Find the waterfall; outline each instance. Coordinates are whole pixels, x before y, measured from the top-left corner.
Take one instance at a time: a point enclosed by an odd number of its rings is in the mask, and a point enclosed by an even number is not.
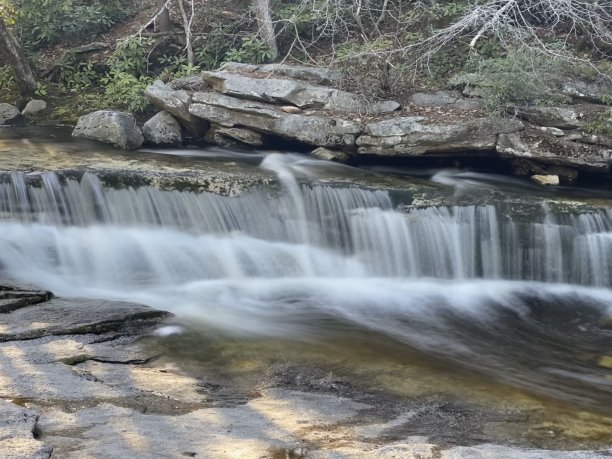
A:
[[[105,187],[95,175],[86,172],[81,179],[60,179],[52,172],[42,173],[34,183],[32,179],[16,172],[0,185],[1,264],[7,269],[36,265],[25,257],[25,251],[36,251],[36,260],[50,269],[84,273],[87,265],[97,273],[126,271],[137,277],[158,283],[166,277],[173,279],[214,279],[228,277],[297,277],[301,276],[434,278],[449,279],[504,279],[576,284],[608,287],[612,285],[612,273],[608,265],[612,252],[612,216],[608,210],[572,215],[555,215],[543,207],[528,220],[498,210],[494,205],[434,207],[403,212],[396,209],[388,191],[298,182],[290,172],[282,169],[280,175],[287,192],[259,189],[235,198],[208,193],[164,191],[151,187],[114,189]],[[116,263],[126,251],[133,254],[129,269]],[[93,251],[101,249],[99,258]]]
[[[135,301],[201,321],[228,333],[253,337],[311,340],[354,328],[388,336],[412,348],[537,391],[595,405],[612,393],[608,378],[590,364],[578,362],[586,356],[607,352],[612,332],[602,326],[612,315],[612,215],[608,208],[580,214],[556,214],[544,206],[532,209],[528,217],[500,204],[400,209],[389,192],[355,185],[324,184],[308,176],[310,170],[292,156],[268,155],[260,166],[277,173],[280,189],[255,189],[235,197],[185,191],[163,191],[149,186],[117,189],[105,186],[94,174],[86,173],[79,179],[60,177],[51,172],[29,175],[13,173],[0,180],[0,270],[4,276],[49,289],[59,295]]]

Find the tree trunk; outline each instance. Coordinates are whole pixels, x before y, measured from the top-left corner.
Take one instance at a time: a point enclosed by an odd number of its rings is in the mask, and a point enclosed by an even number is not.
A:
[[[167,0],[157,0],[157,10],[159,13],[156,18],[156,25],[157,31],[163,33],[171,31],[171,22],[169,13],[168,9],[166,5]]]
[[[272,21],[270,7],[270,0],[253,0],[256,18],[259,26],[259,34],[262,38],[272,53],[271,60],[275,61],[278,57],[278,50],[274,28],[274,25]]]
[[[6,57],[10,66],[13,70],[20,95],[24,101],[31,98],[34,94],[37,86],[35,75],[26,59],[25,59],[20,45],[13,34],[8,28],[2,19],[0,19],[0,50]]]

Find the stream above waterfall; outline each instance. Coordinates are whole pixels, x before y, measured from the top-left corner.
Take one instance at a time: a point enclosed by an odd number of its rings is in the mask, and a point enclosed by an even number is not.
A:
[[[612,191],[569,188],[545,189],[521,180],[471,170],[420,170],[355,168],[318,161],[298,154],[275,152],[231,152],[220,148],[139,152],[85,151],[96,144],[59,139],[52,145],[41,140],[29,141],[7,130],[0,138],[0,208],[0,268],[3,277],[53,291],[58,296],[113,299],[138,302],[176,314],[178,321],[206,329],[212,335],[249,343],[277,343],[300,354],[336,346],[339,355],[353,347],[355,367],[366,368],[378,359],[421,368],[427,366],[486,381],[490,390],[497,385],[610,416],[612,406]],[[229,168],[223,179],[242,181],[242,175],[258,178],[228,194],[202,190],[203,176],[197,175],[197,187],[160,187],[154,182],[110,184],[107,171],[112,160],[112,170],[144,171],[157,165],[170,175],[180,169],[182,182],[192,176]],[[44,160],[44,168],[17,157],[33,151]],[[54,157],[62,166],[53,170]]]

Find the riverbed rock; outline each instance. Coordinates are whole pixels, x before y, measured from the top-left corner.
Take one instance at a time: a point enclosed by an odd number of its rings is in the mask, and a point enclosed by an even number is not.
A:
[[[365,134],[357,138],[358,153],[388,156],[416,156],[430,154],[452,153],[458,151],[474,152],[479,151],[493,151],[497,143],[497,139],[500,134],[517,132],[523,129],[523,124],[517,120],[491,117],[473,119],[452,124],[445,124],[427,123],[427,119],[423,117],[402,117],[368,124],[365,128]]]
[[[612,82],[604,77],[596,81],[587,81],[578,79],[565,83],[563,87],[563,93],[576,99],[583,100],[594,103],[603,104],[609,103],[612,99]]]
[[[225,127],[217,125],[212,125],[206,135],[206,139],[208,142],[222,146],[230,147],[238,145],[257,147],[263,145],[263,139],[261,134],[250,129],[234,127]]]
[[[273,75],[312,82],[318,84],[327,84],[339,81],[344,78],[344,74],[339,71],[324,67],[308,66],[280,64],[272,64],[256,65],[231,62],[225,64],[218,70],[240,73],[259,73],[268,76]]]
[[[309,145],[332,147],[351,147],[355,144],[355,140],[361,129],[359,125],[352,121],[340,118],[317,115],[293,114],[283,113],[278,106],[245,100],[214,93],[198,92],[193,94],[193,102],[188,109],[194,115],[210,122],[225,127],[244,127],[265,134],[269,134]]]
[[[555,175],[533,175],[530,177],[532,181],[540,185],[549,186],[556,186],[560,184],[559,176]]]
[[[461,110],[472,110],[482,108],[484,104],[483,100],[478,98],[465,98],[457,91],[442,91],[428,92],[419,92],[414,94],[410,97],[410,101],[415,105],[421,107],[442,107],[453,108]]]
[[[0,400],[0,457],[8,459],[46,459],[51,458],[52,448],[42,442],[35,439],[34,434],[40,413],[34,411],[14,404],[4,400]]]
[[[535,129],[528,129],[521,133],[500,134],[496,149],[501,157],[512,159],[524,159],[546,165],[563,166],[586,171],[603,173],[608,171],[612,150],[592,145],[583,144],[552,136]],[[541,173],[537,170],[532,171],[536,173]]]
[[[157,80],[145,89],[144,95],[155,107],[162,111],[167,111],[173,116],[193,135],[199,138],[204,135],[209,126],[201,119],[194,116],[190,113],[189,108],[191,101],[191,94],[187,91],[181,89],[176,91],[161,81]]]
[[[28,102],[25,107],[22,111],[22,115],[34,115],[46,109],[48,104],[43,100],[37,99],[33,99]]]
[[[181,127],[177,120],[169,113],[166,111],[161,111],[155,115],[144,124],[142,130],[145,142],[155,145],[172,146],[178,146],[182,145],[182,132]]]
[[[262,102],[281,104],[291,104],[301,108],[307,108],[347,112],[369,113],[376,114],[393,112],[400,107],[399,103],[392,101],[386,101],[369,103],[360,96],[355,94],[333,88],[308,84],[297,80],[269,78],[253,78],[243,75],[225,71],[217,71],[213,72],[203,72],[202,77],[214,90],[226,95],[244,99],[249,99]]]
[[[132,115],[128,113],[109,110],[100,110],[80,117],[72,135],[77,137],[100,141],[125,150],[133,150],[142,146],[144,139],[141,131]]]
[[[10,104],[4,103],[0,103],[0,125],[9,124],[16,120],[21,114],[18,108]]]
[[[344,152],[330,149],[323,147],[319,147],[311,152],[309,155],[317,159],[329,161],[342,163],[346,163],[350,158],[348,154]]]
[[[583,123],[580,121],[581,115],[576,107],[532,106],[517,109],[518,116],[536,125],[567,130],[579,128]]]

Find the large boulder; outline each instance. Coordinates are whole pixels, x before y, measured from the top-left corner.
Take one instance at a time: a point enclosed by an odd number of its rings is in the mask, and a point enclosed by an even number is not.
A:
[[[562,166],[584,171],[604,173],[608,171],[612,150],[597,146],[573,142],[544,133],[536,129],[528,129],[521,133],[500,134],[497,146],[497,150],[500,156],[514,161],[518,160],[526,170],[522,172],[527,173],[543,173],[540,165],[544,165],[545,173],[552,173],[550,166]]]
[[[189,109],[193,115],[224,127],[238,127],[247,128],[265,134],[273,135],[298,142],[318,146],[345,148],[353,147],[357,136],[361,130],[359,124],[342,118],[313,115],[294,114],[283,112],[278,106],[234,98],[217,93],[199,92],[193,94],[193,102]]]
[[[392,101],[369,103],[359,95],[329,87],[314,85],[291,79],[255,78],[235,73],[224,71],[216,71],[214,72],[203,72],[202,77],[213,89],[223,94],[243,99],[280,104],[291,104],[304,109],[320,109],[345,112],[367,113],[376,114],[393,112],[400,107],[399,103]]]
[[[492,117],[474,119],[452,124],[442,124],[428,123],[425,117],[400,117],[366,125],[365,134],[357,138],[358,153],[388,156],[415,156],[433,154],[450,153],[460,151],[467,152],[488,151],[495,150],[497,139],[500,134],[516,132],[523,129],[523,124],[518,120]]]
[[[562,129],[576,129],[582,125],[580,112],[574,107],[535,106],[520,108],[517,115],[533,124],[548,127],[552,127]]]
[[[342,80],[344,77],[343,73],[326,67],[319,67],[279,64],[273,64],[255,65],[230,62],[223,65],[219,70],[238,73],[258,73],[268,76],[273,75],[312,82],[318,84],[327,84]]]
[[[127,113],[109,110],[100,110],[80,117],[72,135],[76,137],[84,138],[98,141],[110,144],[121,149],[130,150],[136,149],[142,146],[144,139],[140,128],[137,126],[136,121],[132,115]]]
[[[203,136],[209,126],[203,120],[192,115],[189,111],[189,107],[191,103],[191,94],[185,90],[176,90],[157,79],[153,84],[147,87],[144,92],[145,97],[157,108],[161,111],[166,111],[176,118],[191,134],[197,137]]]
[[[9,124],[17,119],[21,114],[18,108],[10,104],[4,103],[0,103],[0,125]]]
[[[180,124],[178,122],[172,115],[165,111],[161,111],[155,115],[145,123],[142,130],[145,142],[155,145],[174,146],[178,146],[182,145],[182,132]]]

